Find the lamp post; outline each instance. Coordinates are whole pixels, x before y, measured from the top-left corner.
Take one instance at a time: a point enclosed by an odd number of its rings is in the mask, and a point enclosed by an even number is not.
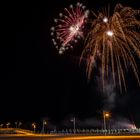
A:
[[[3,124],[0,124],[0,128],[4,127],[3,126]]]
[[[19,129],[22,124],[22,122],[19,122],[18,127]]]
[[[74,135],[76,133],[75,124],[75,116],[74,119]]]
[[[45,120],[43,120],[42,133],[45,133],[45,125],[47,125],[47,121]]]
[[[109,118],[110,117],[110,113],[105,111],[103,111],[103,116],[104,122],[104,126],[105,136],[106,134],[106,118]]]
[[[75,117],[71,120],[73,123],[73,127],[74,135],[76,133],[75,124],[76,124]]]
[[[15,125],[17,129],[18,122],[15,122]]]
[[[36,124],[34,123],[32,123],[32,126],[34,130],[34,134],[36,131]]]
[[[9,128],[10,122],[9,121],[6,125],[8,129]]]

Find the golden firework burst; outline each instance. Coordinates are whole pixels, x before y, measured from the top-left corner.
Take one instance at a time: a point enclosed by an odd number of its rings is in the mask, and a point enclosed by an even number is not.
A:
[[[122,90],[122,86],[124,86],[126,91],[125,70],[128,69],[128,64],[130,65],[132,69],[139,84],[140,86],[140,82],[138,74],[138,70],[136,62],[134,58],[134,54],[137,54],[140,58],[140,35],[138,31],[140,26],[140,20],[139,22],[138,18],[140,15],[140,10],[134,10],[133,8],[129,7],[123,7],[120,3],[115,6],[114,12],[112,16],[109,16],[108,12],[99,12],[97,16],[94,12],[93,14],[97,17],[92,21],[91,26],[91,28],[85,40],[85,46],[83,51],[81,55],[81,59],[84,57],[90,58],[90,61],[88,61],[87,66],[87,74],[89,79],[90,79],[92,70],[93,70],[93,66],[97,57],[99,57],[101,61],[102,76],[103,86],[103,90],[105,85],[105,81],[108,77],[109,71],[109,67],[111,67],[111,70],[114,84],[116,85],[116,81],[118,81],[121,92]]]

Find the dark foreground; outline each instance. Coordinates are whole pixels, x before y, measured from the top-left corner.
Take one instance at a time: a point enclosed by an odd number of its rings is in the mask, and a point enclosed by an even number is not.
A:
[[[68,136],[4,136],[0,135],[0,140],[140,140],[140,136],[83,136],[85,135],[81,136],[70,136],[72,135]]]

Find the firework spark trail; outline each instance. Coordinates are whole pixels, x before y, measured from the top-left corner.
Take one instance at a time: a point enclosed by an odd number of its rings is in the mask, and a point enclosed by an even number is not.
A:
[[[52,41],[58,50],[60,54],[64,52],[66,50],[70,48],[73,48],[73,44],[74,42],[77,43],[78,39],[79,39],[84,36],[83,31],[83,29],[86,22],[86,19],[88,15],[88,10],[85,10],[85,6],[78,2],[75,8],[73,5],[70,5],[70,8],[65,8],[64,10],[64,14],[61,13],[59,14],[60,18],[54,20],[56,24],[56,26],[52,27],[51,30],[52,31],[51,34],[53,37]]]
[[[103,90],[105,85],[104,81],[108,78],[108,68],[110,64],[112,70],[112,72],[111,70],[114,83],[115,85],[117,79],[118,81],[121,92],[124,85],[126,91],[125,73],[125,69],[126,71],[128,69],[128,65],[129,63],[131,67],[137,80],[139,85],[140,85],[140,83],[138,75],[138,70],[137,65],[134,58],[134,53],[140,57],[140,35],[137,31],[138,28],[140,28],[140,21],[138,21],[137,17],[140,16],[140,10],[135,10],[130,7],[123,7],[120,3],[115,6],[114,12],[112,16],[108,16],[109,14],[108,12],[102,13],[100,11],[98,15],[94,14],[96,18],[92,21],[91,28],[85,40],[85,47],[81,55],[81,59],[85,57],[87,58],[91,56],[94,61],[90,61],[87,64],[87,69],[86,69],[89,80],[90,79],[93,68],[94,62],[97,58],[100,58],[102,70],[102,78]],[[102,57],[98,57],[97,53],[97,49],[100,53]],[[117,76],[115,74],[116,72]]]

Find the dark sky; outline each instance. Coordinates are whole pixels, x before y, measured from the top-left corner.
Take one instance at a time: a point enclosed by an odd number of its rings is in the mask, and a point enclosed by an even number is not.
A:
[[[77,49],[76,51],[69,52],[62,56],[58,55],[56,50],[51,41],[50,32],[50,28],[53,24],[53,20],[63,8],[68,6],[69,4],[74,3],[75,4],[76,0],[66,0],[60,1],[54,0],[48,1],[41,3],[40,1],[31,3],[22,1],[16,4],[16,19],[13,19],[16,25],[15,32],[13,32],[14,40],[16,31],[16,43],[14,46],[10,46],[10,39],[6,48],[3,47],[1,52],[2,54],[2,77],[0,81],[0,92],[1,96],[0,107],[1,105],[0,114],[0,121],[17,120],[15,119],[28,120],[36,120],[46,116],[51,118],[54,120],[61,120],[67,116],[73,114],[80,118],[86,118],[98,115],[98,111],[102,109],[104,105],[104,98],[98,91],[99,86],[95,80],[91,81],[89,85],[87,82],[85,72],[78,64],[78,58],[81,51]],[[129,87],[128,88],[128,93],[120,94],[113,90],[112,92],[115,92],[115,97],[114,102],[107,103],[112,106],[111,111],[115,114],[121,115],[130,118],[129,116],[133,115],[136,122],[140,125],[138,118],[140,118],[140,90],[133,76],[129,73],[127,78]],[[85,4],[89,8],[93,10],[99,10],[110,3],[112,7],[118,2],[122,3],[128,6],[139,9],[140,5],[139,0],[122,0],[118,1],[112,0],[82,0],[81,2]],[[99,78],[96,74],[94,79]],[[140,64],[138,59],[138,64]]]

